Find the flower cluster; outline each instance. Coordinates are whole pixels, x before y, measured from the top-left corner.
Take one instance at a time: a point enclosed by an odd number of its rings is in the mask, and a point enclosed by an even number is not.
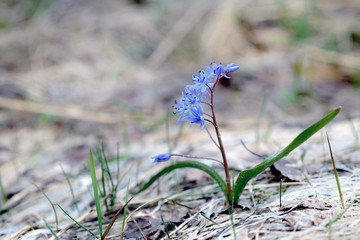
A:
[[[219,80],[223,77],[230,78],[227,74],[235,71],[240,68],[234,63],[230,64],[225,67],[221,64],[217,64],[214,62],[210,64],[210,67],[205,66],[205,70],[200,70],[198,76],[194,75],[192,76],[193,84],[191,85],[187,85],[182,93],[182,97],[178,100],[175,100],[175,105],[173,106],[174,114],[180,113],[178,124],[183,120],[190,122],[190,127],[196,124],[200,124],[201,131],[205,126],[205,120],[210,121],[216,126],[215,115],[205,114],[211,118],[209,119],[204,118],[204,112],[201,103],[209,105],[212,110],[212,114],[214,114],[212,102],[213,98],[214,89]],[[182,155],[166,153],[160,154],[152,157],[154,163],[167,161],[173,156],[180,156],[185,157]],[[204,102],[208,94],[210,97],[210,102]]]
[[[225,67],[221,64],[217,64],[213,61],[208,68],[206,65],[205,70],[199,70],[199,76],[193,75],[192,77],[194,84],[190,85],[187,85],[182,93],[180,100],[175,100],[175,105],[173,106],[174,114],[180,113],[178,121],[179,124],[182,120],[190,121],[190,127],[196,124],[200,124],[201,131],[205,125],[205,120],[202,106],[199,103],[203,103],[206,98],[206,95],[211,94],[219,79],[223,77],[230,78],[227,74],[235,71],[240,68],[234,63],[230,64]]]

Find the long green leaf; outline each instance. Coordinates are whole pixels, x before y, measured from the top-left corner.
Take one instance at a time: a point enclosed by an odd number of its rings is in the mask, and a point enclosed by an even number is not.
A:
[[[88,232],[97,239],[97,236],[91,231],[83,225],[77,221],[72,217],[57,203],[56,203],[59,208],[74,222],[80,227],[84,229],[84,230]]]
[[[157,174],[150,179],[137,193],[139,193],[145,190],[151,186],[154,182],[162,176],[176,169],[181,168],[193,168],[201,170],[205,172],[211,176],[218,184],[226,197],[228,192],[227,187],[225,182],[217,172],[212,168],[200,162],[192,161],[181,161],[183,162],[176,163],[167,167],[162,170]]]
[[[47,195],[39,186],[34,183],[33,184],[45,197],[48,201],[53,210],[55,216],[56,230],[57,231],[59,231],[58,222],[58,218],[57,213],[55,209],[54,205],[50,199]]]
[[[72,196],[73,202],[77,211],[79,217],[81,216],[79,208],[75,197],[71,182],[61,163],[60,161],[59,163],[60,167],[64,176],[65,176],[67,182],[70,189],[71,194]]]
[[[338,107],[338,108],[332,111],[326,115],[320,120],[306,129],[302,132],[285,148],[281,151],[266,158],[263,162],[251,169],[241,172],[238,177],[234,185],[230,198],[232,203],[237,203],[242,192],[248,182],[259,174],[279,160],[286,156],[292,151],[303,143],[327,124],[338,115],[342,107]]]
[[[90,165],[92,182],[94,194],[94,198],[97,212],[98,222],[99,226],[100,236],[102,236],[102,217],[100,200],[99,196],[98,185],[96,175],[94,162],[92,152],[90,149]]]
[[[45,219],[43,219],[44,222],[46,226],[49,230],[53,236],[56,240],[59,240],[59,238],[56,234],[52,229],[50,225],[49,225]]]

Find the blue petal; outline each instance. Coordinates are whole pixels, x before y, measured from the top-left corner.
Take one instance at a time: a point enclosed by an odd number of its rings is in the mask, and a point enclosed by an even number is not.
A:
[[[191,105],[189,109],[189,114],[183,119],[190,122],[190,127],[196,124],[200,124],[200,129],[202,130],[204,127],[205,122],[204,121],[203,110],[200,104],[198,103]]]
[[[167,161],[171,158],[171,154],[170,153],[166,153],[164,154],[160,154],[152,157],[154,163]]]
[[[235,63],[230,63],[232,64],[228,64],[224,69],[227,73],[230,73],[235,71],[239,69],[239,65],[238,67]]]

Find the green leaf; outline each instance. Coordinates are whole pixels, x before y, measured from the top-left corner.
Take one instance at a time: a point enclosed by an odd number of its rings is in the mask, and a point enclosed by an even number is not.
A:
[[[56,234],[52,229],[50,225],[49,225],[45,219],[42,219],[46,226],[49,230],[53,236],[56,240],[59,240],[59,238]]]
[[[169,166],[160,171],[160,172],[151,178],[137,193],[139,193],[145,190],[151,186],[154,182],[162,176],[176,169],[181,168],[195,168],[203,171],[210,175],[218,184],[223,192],[225,196],[227,196],[228,190],[225,182],[217,172],[212,168],[211,167],[200,162],[194,161],[182,161]]]
[[[281,151],[266,158],[263,162],[251,169],[241,172],[238,177],[235,183],[231,194],[230,199],[232,203],[237,203],[243,190],[248,182],[259,174],[279,160],[286,156],[292,151],[303,143],[327,124],[334,118],[335,118],[342,108],[340,106],[326,115],[320,120],[306,129],[302,132],[285,148]]]
[[[59,231],[58,222],[58,218],[57,213],[54,206],[52,202],[45,192],[37,185],[34,182],[33,184],[45,197],[48,201],[52,208],[55,216],[56,230],[57,231]]]
[[[97,212],[98,222],[99,226],[100,236],[102,236],[102,217],[100,200],[99,196],[98,185],[96,175],[94,162],[92,152],[90,149],[90,165],[92,182],[94,194],[95,203]]]
[[[70,215],[57,203],[56,204],[68,217],[80,227],[87,231],[88,232],[97,239],[97,236],[91,231],[83,225],[77,221]]]

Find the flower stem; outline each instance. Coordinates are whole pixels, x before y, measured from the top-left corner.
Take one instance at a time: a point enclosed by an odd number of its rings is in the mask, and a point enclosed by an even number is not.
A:
[[[228,194],[227,199],[230,200],[231,193],[232,191],[230,181],[230,175],[227,160],[224,147],[222,140],[222,139],[217,123],[214,110],[214,106],[213,102],[214,92],[215,87],[219,79],[220,78],[217,78],[212,88],[210,88],[210,101],[211,101],[210,105],[212,113],[213,123],[216,133],[219,145],[219,149],[220,149],[223,160],[224,169],[226,178],[226,182],[228,190]]]
[[[220,149],[220,147],[217,142],[216,144],[216,141],[215,141],[207,127],[205,125],[205,130],[206,130],[210,138],[216,146]]]
[[[188,158],[199,159],[210,160],[215,161],[222,165],[225,165],[222,162],[214,158],[202,157],[188,155],[176,154],[171,154],[171,156],[175,156],[179,157]]]

